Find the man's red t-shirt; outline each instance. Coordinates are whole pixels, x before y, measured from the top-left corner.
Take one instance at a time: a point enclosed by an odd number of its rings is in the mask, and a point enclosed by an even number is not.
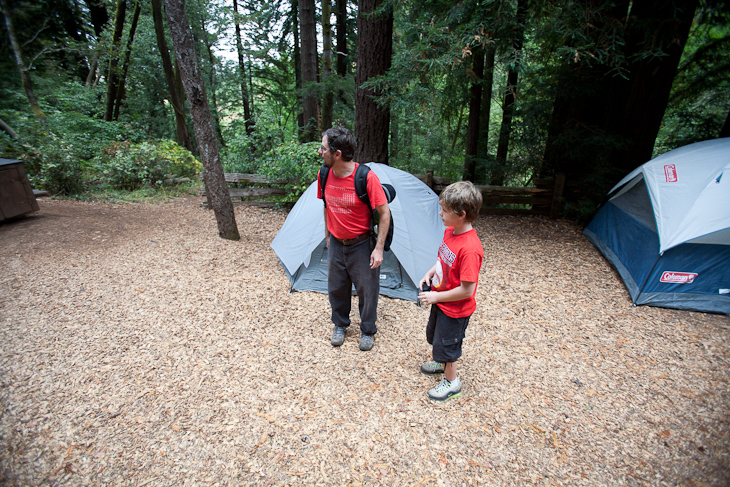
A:
[[[344,178],[337,177],[334,171],[329,169],[325,191],[328,230],[335,237],[341,239],[351,239],[357,237],[370,230],[371,213],[367,206],[357,196],[354,183],[356,171]],[[373,208],[388,203],[379,179],[372,169],[367,175],[367,190],[370,201]],[[322,192],[318,173],[317,180],[317,197],[322,200]]]
[[[436,271],[431,283],[432,290],[441,292],[456,288],[460,285],[462,281],[478,283],[479,272],[482,264],[484,253],[482,245],[474,229],[455,236],[453,227],[448,227],[445,231],[443,240],[439,249]],[[460,318],[470,316],[476,309],[475,297],[476,291],[476,285],[474,293],[468,298],[459,301],[436,303],[447,316],[454,318]]]

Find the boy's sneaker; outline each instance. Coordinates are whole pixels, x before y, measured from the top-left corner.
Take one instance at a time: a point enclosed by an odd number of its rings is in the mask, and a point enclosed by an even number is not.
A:
[[[365,351],[369,351],[373,348],[374,342],[374,335],[364,334],[362,334],[361,337],[359,345],[360,350]]]
[[[428,375],[432,375],[442,373],[444,372],[444,365],[445,364],[433,361],[431,362],[425,363],[420,366],[421,372]]]
[[[461,384],[459,379],[457,378],[452,382],[448,380],[444,377],[440,383],[434,388],[429,390],[427,394],[430,399],[436,401],[445,401],[451,398],[457,397],[461,395]]]
[[[338,347],[342,345],[345,339],[346,327],[335,326],[331,339],[332,346]]]

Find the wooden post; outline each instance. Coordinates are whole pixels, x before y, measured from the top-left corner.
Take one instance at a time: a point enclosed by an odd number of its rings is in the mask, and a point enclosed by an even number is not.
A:
[[[434,182],[433,178],[434,174],[433,170],[427,170],[426,173],[426,182],[427,186],[433,190],[434,188]]]
[[[555,183],[552,200],[552,203],[550,211],[550,218],[556,219],[559,215],[562,197],[564,189],[565,181],[565,173],[556,173],[555,179]]]

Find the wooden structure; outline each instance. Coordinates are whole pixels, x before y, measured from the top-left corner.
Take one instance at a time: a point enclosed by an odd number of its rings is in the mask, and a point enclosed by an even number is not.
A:
[[[225,173],[225,179],[229,186],[229,192],[234,206],[245,204],[263,207],[274,206],[273,202],[265,201],[268,197],[275,196],[283,196],[287,194],[283,187],[287,181],[273,181],[264,176],[255,174],[235,173]],[[205,188],[200,193],[205,196]]]
[[[476,185],[482,194],[483,202],[481,213],[486,214],[539,214],[548,215],[552,218],[558,218],[565,184],[565,175],[561,173],[554,179],[537,181],[535,187],[509,187],[482,185]],[[434,176],[432,171],[428,171],[426,175],[415,175],[438,194],[450,184],[450,179]]]
[[[486,214],[531,214],[548,215],[552,218],[558,218],[565,184],[565,174],[560,174],[554,179],[537,181],[535,187],[509,187],[477,185],[478,189],[482,192],[483,202],[481,213]],[[273,202],[265,201],[272,196],[281,196],[286,194],[284,187],[287,181],[273,181],[263,176],[255,174],[233,173],[226,173],[225,177],[234,206],[245,204],[259,206],[274,206]],[[434,176],[433,171],[429,171],[424,175],[414,175],[438,194],[450,184],[450,179],[443,177]],[[201,192],[205,196],[205,189]]]
[[[23,162],[19,160],[9,159],[0,159],[0,221],[6,220],[27,214],[39,210],[35,195],[24,169]]]

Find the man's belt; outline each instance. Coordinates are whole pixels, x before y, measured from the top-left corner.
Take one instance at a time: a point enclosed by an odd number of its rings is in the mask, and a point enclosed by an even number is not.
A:
[[[366,233],[360,235],[360,236],[350,239],[341,239],[334,237],[333,238],[342,244],[346,246],[352,245],[363,241],[369,238],[371,234],[370,232],[366,232]]]

